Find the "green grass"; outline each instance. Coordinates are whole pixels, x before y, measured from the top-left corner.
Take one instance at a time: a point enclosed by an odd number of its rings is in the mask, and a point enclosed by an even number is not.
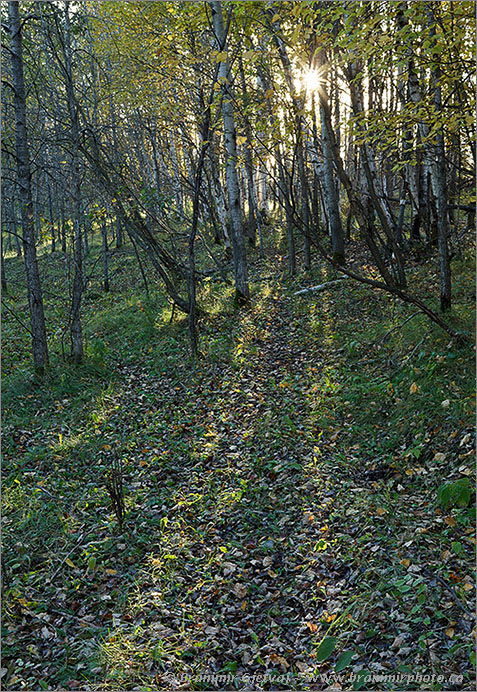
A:
[[[112,292],[102,293],[98,277],[92,279],[84,301],[85,363],[76,367],[62,359],[62,334],[67,308],[60,256],[41,255],[40,266],[46,287],[51,367],[43,381],[34,377],[26,338],[9,312],[4,315],[4,433],[3,532],[6,579],[4,583],[4,683],[11,689],[61,688],[76,680],[95,689],[162,689],[168,676],[207,673],[211,655],[222,670],[283,672],[282,658],[296,675],[303,666],[316,667],[316,650],[325,635],[338,637],[335,652],[317,670],[330,671],[343,650],[355,651],[350,670],[395,671],[399,665],[429,673],[429,649],[435,672],[471,674],[466,614],[442,583],[450,585],[461,604],[471,610],[475,537],[471,501],[441,487],[473,480],[473,355],[418,315],[404,324],[413,311],[372,289],[348,281],[321,294],[295,295],[296,289],[335,277],[320,268],[291,280],[261,280],[268,272],[259,262],[251,268],[253,304],[247,311],[234,309],[232,285],[207,281],[201,287],[200,362],[190,360],[186,319],[172,311],[156,285],[146,297],[129,250],[112,256]],[[454,263],[455,307],[449,317],[456,328],[472,333],[472,258]],[[105,484],[115,449],[124,465],[125,522],[120,532]],[[21,263],[8,257],[9,306],[26,306]],[[436,287],[427,281],[428,266],[411,269],[411,282],[431,298]],[[196,678],[190,689],[205,688]],[[297,676],[293,688],[305,689]]]

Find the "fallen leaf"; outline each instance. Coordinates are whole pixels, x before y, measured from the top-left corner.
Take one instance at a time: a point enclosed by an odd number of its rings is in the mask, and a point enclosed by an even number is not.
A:
[[[240,598],[243,598],[247,595],[248,591],[247,587],[243,584],[239,583],[236,583],[233,588],[233,590],[236,596]]]
[[[285,658],[281,656],[274,653],[273,652],[270,656],[270,660],[274,663],[278,664],[284,668],[286,669],[290,666],[289,665]]]
[[[232,573],[236,571],[237,567],[234,563],[228,562],[224,562],[223,565],[224,571],[224,575],[227,576]]]
[[[400,564],[406,568],[408,568],[410,565],[410,560],[408,559],[402,559],[400,562]]]
[[[219,631],[219,629],[215,627],[209,626],[207,626],[204,630],[205,634],[210,635],[214,635],[218,633]]]
[[[295,664],[298,669],[301,673],[306,673],[309,669],[310,671],[310,666],[305,663],[301,661],[296,661]]]
[[[453,638],[455,630],[451,627],[446,630],[446,634],[449,638]]]
[[[410,387],[410,394],[413,394],[417,392],[418,390],[418,386],[416,382],[413,382]]]

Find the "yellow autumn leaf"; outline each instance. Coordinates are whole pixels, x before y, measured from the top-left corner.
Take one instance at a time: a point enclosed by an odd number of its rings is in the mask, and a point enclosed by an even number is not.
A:
[[[451,627],[446,630],[446,634],[449,638],[453,638],[454,634],[454,628]]]
[[[107,575],[112,576],[117,575],[117,570],[113,569],[106,569],[105,571]]]
[[[413,382],[410,387],[410,394],[413,394],[417,392],[418,390],[418,386],[416,382]]]
[[[270,99],[272,98],[274,93],[273,89],[267,89],[265,93],[265,97],[266,99]]]
[[[66,558],[65,562],[66,562],[67,565],[74,569],[76,568],[76,566],[70,558]]]
[[[384,515],[386,512],[387,511],[383,508],[379,507],[376,509],[376,513],[380,516]]]
[[[223,52],[218,53],[215,58],[215,61],[218,62],[226,62],[228,55],[227,51],[223,51]]]
[[[400,562],[400,564],[406,568],[408,568],[410,565],[410,560],[408,559],[402,559]]]
[[[472,584],[467,582],[463,585],[464,592],[465,591],[470,591],[474,588]]]

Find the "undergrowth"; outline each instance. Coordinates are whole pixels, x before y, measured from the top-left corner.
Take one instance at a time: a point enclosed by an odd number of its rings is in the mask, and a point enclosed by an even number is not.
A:
[[[190,360],[185,316],[174,312],[153,281],[147,296],[130,251],[112,253],[112,292],[102,293],[99,277],[91,277],[84,300],[85,363],[74,367],[62,357],[68,345],[64,327],[68,304],[61,253],[40,256],[52,363],[41,382],[30,368],[29,340],[15,319],[27,313],[21,262],[7,257],[8,292],[4,317],[3,499],[4,631],[3,686],[7,689],[167,689],[181,684],[181,674],[190,677],[190,689],[211,689],[196,676],[208,672],[289,674],[287,682],[264,683],[264,689],[308,689],[303,674],[335,670],[340,654],[351,652],[345,673],[415,671],[463,675],[460,686],[434,685],[433,689],[472,689],[472,600],[474,596],[473,441],[473,355],[405,306],[367,287],[346,281],[323,292],[295,295],[298,290],[336,277],[322,267],[287,280],[283,261],[276,257],[273,278],[259,261],[252,269],[252,307],[244,311],[234,309],[230,284],[207,280],[200,286],[199,299],[205,313],[199,321],[201,360]],[[461,329],[472,332],[471,257],[454,262],[455,307],[449,319]],[[124,517],[120,528],[108,488],[115,457],[121,459]],[[410,281],[431,297],[435,289],[426,283],[427,267],[414,266]],[[319,644],[329,636],[336,637],[334,650],[323,660]]]

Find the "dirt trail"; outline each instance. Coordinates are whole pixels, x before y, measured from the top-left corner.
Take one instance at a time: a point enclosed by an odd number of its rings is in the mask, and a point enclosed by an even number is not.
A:
[[[317,642],[326,633],[337,605],[336,594],[342,595],[349,569],[335,557],[329,545],[328,512],[334,497],[315,468],[308,418],[310,412],[308,393],[310,368],[317,368],[317,356],[304,345],[302,333],[292,327],[293,321],[285,299],[271,297],[261,315],[247,315],[238,333],[243,355],[237,356],[238,366],[219,368],[205,364],[170,396],[172,385],[164,379],[155,381],[132,370],[138,410],[153,390],[159,400],[168,393],[167,428],[158,440],[147,425],[137,426],[133,434],[162,449],[165,441],[182,449],[182,459],[166,454],[167,463],[150,464],[150,478],[143,474],[141,483],[149,483],[151,492],[159,494],[150,511],[167,518],[150,543],[149,558],[138,575],[136,595],[131,595],[127,610],[134,612],[131,623],[121,622],[121,637],[132,638],[137,651],[161,641],[161,664],[137,672],[141,678],[152,676],[157,684],[169,684],[172,679],[180,686],[181,676],[228,671],[244,674],[309,670]],[[142,630],[140,637],[133,632],[140,622]]]

